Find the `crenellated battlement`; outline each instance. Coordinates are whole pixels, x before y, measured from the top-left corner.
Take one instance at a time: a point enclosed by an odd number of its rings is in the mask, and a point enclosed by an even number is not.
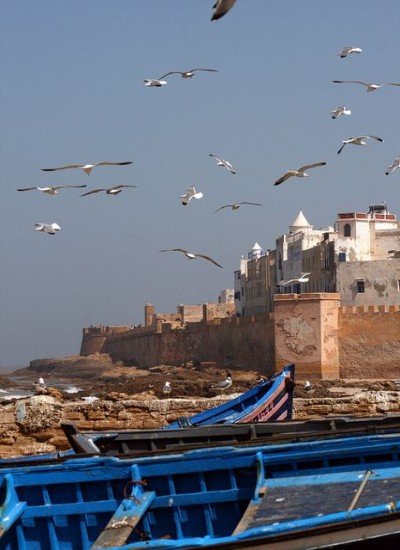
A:
[[[339,307],[339,314],[346,315],[364,315],[392,313],[400,313],[400,305],[391,305],[389,306],[381,305],[378,306],[343,306]]]
[[[113,359],[145,367],[149,367],[161,364],[180,365],[192,360],[207,361],[233,361],[262,370],[267,374],[271,374],[290,361],[296,363],[298,375],[309,378],[365,377],[380,378],[400,377],[400,306],[339,306],[340,298],[337,293],[281,294],[275,297],[275,313],[261,313],[251,316],[237,317],[229,314],[232,310],[225,305],[182,306],[178,306],[179,313],[158,314],[149,303],[146,307],[146,326],[111,326],[101,325],[83,329],[81,356],[98,352],[110,354]]]

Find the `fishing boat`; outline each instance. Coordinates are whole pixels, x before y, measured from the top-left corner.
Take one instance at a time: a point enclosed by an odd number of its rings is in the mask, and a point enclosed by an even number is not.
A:
[[[246,448],[223,447],[150,457],[122,459],[107,457],[72,458],[59,464],[28,466],[0,470],[0,549],[5,550],[50,550],[118,548],[127,550],[173,548],[271,548],[275,549],[310,548],[309,541],[319,540],[320,546],[335,539],[347,548],[356,541],[374,539],[374,544],[398,538],[400,533],[400,434],[391,434],[306,442],[295,445],[277,445]]]
[[[217,424],[230,424],[244,422],[278,421],[292,418],[295,364],[284,366],[282,372],[269,379],[258,384],[253,388],[234,399],[214,408],[206,410],[189,418],[183,417],[165,427],[169,430],[184,427]]]
[[[73,422],[62,423],[61,426],[72,450],[78,454],[100,454],[108,456],[140,456],[170,452],[181,452],[197,448],[210,448],[223,445],[250,446],[288,442],[295,442],[327,438],[377,434],[400,433],[400,413],[388,416],[368,417],[334,417],[306,421],[294,420],[279,422],[244,423],[223,425],[215,425],[169,430],[160,429],[156,430],[110,431],[106,432],[80,431]]]

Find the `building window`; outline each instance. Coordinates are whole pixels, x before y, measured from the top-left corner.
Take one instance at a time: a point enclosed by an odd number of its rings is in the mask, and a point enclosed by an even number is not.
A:
[[[351,237],[351,228],[350,224],[345,224],[344,227],[344,236],[347,237]]]
[[[346,262],[346,252],[339,252],[338,257],[339,262]]]
[[[365,282],[363,281],[358,281],[356,282],[357,288],[357,293],[365,293]]]
[[[241,295],[240,291],[236,291],[238,292],[235,292],[234,297],[235,300],[240,300],[241,296]]]

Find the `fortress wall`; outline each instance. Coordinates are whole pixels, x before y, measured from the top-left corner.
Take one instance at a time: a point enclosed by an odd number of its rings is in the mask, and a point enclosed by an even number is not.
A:
[[[142,367],[150,367],[156,365],[161,364],[161,333],[152,331],[143,332],[139,333],[132,331],[132,333],[125,333],[121,335],[110,336],[105,343],[103,347],[103,353],[109,353],[114,361],[122,361],[128,364],[133,364]]]
[[[400,378],[400,306],[355,306],[339,307],[339,295],[326,293],[310,293],[301,295],[281,295],[275,299],[275,314],[264,313],[255,316],[212,318],[205,321],[189,322],[183,327],[177,327],[175,322],[165,323],[157,322],[153,327],[91,327],[83,331],[81,355],[96,353],[109,353],[114,359],[144,367],[166,364],[177,365],[193,360],[208,361],[223,361],[230,360],[259,369],[267,374],[280,370],[284,364],[294,362],[297,367],[297,377],[305,378]]]
[[[304,294],[288,294],[276,295],[274,301],[276,364],[276,370],[280,371],[284,364],[291,363],[296,363],[296,376],[300,378],[328,378],[335,379],[339,378],[339,354],[337,333],[338,329],[338,308],[341,296],[337,293],[306,293]]]
[[[203,323],[198,323],[195,327],[168,331],[163,330],[161,335],[160,348],[160,364],[178,365],[190,361],[200,361],[204,360],[204,334]]]
[[[263,313],[249,317],[232,317],[212,320],[207,323],[205,348],[207,361],[222,361],[228,359],[244,363],[271,375],[274,371],[274,359],[275,351],[273,314]]]
[[[340,369],[340,377],[345,378],[400,378],[400,306],[355,306],[339,307],[339,329],[338,334]]]

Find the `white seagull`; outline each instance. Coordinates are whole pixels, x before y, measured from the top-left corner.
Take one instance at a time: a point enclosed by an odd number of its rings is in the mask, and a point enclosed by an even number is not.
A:
[[[41,171],[56,171],[68,169],[78,168],[83,169],[84,172],[89,176],[93,168],[97,166],[117,166],[128,165],[132,164],[132,161],[116,162],[103,161],[93,164],[77,164],[67,165],[59,167],[53,168],[46,168]]]
[[[348,81],[334,80],[331,82],[336,83],[354,83],[363,85],[367,88],[367,92],[370,92],[375,91],[381,87],[387,85],[396,86],[400,86],[400,83],[392,83],[388,82],[376,83],[369,83],[362,81],[358,81],[352,80]]]
[[[200,258],[206,259],[215,265],[221,268],[223,268],[223,266],[218,263],[210,257],[202,254],[190,252],[184,249],[178,248],[174,248],[176,249],[164,249],[159,251],[162,252],[169,252],[167,251],[179,252],[183,253],[189,260],[192,260]]]
[[[214,213],[215,213],[226,208],[231,208],[232,211],[238,210],[241,206],[242,205],[247,205],[262,206],[262,204],[261,203],[249,202],[244,201],[236,203],[224,205],[215,210]]]
[[[235,4],[236,0],[217,0],[217,2],[213,5],[213,9],[214,11],[212,16],[211,21],[214,21],[219,19],[225,15],[233,6]]]
[[[228,371],[227,373],[227,377],[225,380],[212,385],[211,388],[213,388],[223,390],[228,389],[232,384],[233,383],[232,376]]]
[[[326,161],[322,161],[313,164],[305,165],[301,167],[296,170],[289,170],[282,175],[274,184],[275,186],[279,185],[288,179],[295,176],[298,177],[307,177],[310,175],[306,173],[306,170],[313,168],[322,166],[326,165]]]
[[[182,78],[192,78],[195,74],[196,71],[214,72],[218,72],[218,70],[206,68],[196,68],[186,71],[173,71],[169,72],[164,75],[160,78],[165,78],[170,75],[176,74],[180,74]]]
[[[162,389],[164,395],[169,395],[171,393],[171,389],[172,389],[169,381],[166,381],[163,387],[163,391]]]
[[[306,381],[304,385],[304,387],[305,391],[309,392],[313,389],[312,386],[311,382],[307,380]]]
[[[209,154],[209,156],[213,158],[217,161],[217,165],[225,168],[231,172],[232,174],[236,174],[236,172],[233,168],[232,164],[229,162],[213,154]]]
[[[100,188],[94,189],[79,196],[85,196],[93,194],[104,191],[107,195],[112,195],[110,196],[116,195],[122,192],[123,188],[137,188],[137,186],[133,185],[117,185],[119,186],[115,186],[108,188]]]
[[[55,235],[57,231],[60,231],[61,229],[59,225],[54,222],[50,224],[46,223],[36,223],[33,230],[37,231],[44,232],[50,235]]]
[[[185,206],[189,203],[191,199],[199,199],[203,198],[203,193],[201,192],[196,192],[196,190],[194,186],[189,186],[185,194],[180,196],[181,203]]]
[[[369,135],[365,135],[363,136],[353,137],[346,140],[342,140],[342,145],[338,151],[337,150],[337,154],[340,154],[345,146],[345,145],[350,144],[366,146],[367,144],[366,139],[373,139],[380,142],[383,142],[383,139],[377,136]]]
[[[301,283],[308,282],[309,280],[309,276],[312,272],[301,272],[299,277],[291,279],[287,281],[282,280],[279,284],[279,286],[287,286],[293,283]]]
[[[393,162],[386,170],[386,175],[389,175],[396,170],[400,168],[400,156],[398,157],[396,157]]]
[[[165,77],[165,75],[164,75],[157,79],[153,79],[149,78],[150,79],[144,79],[144,85],[147,87],[161,87],[167,85],[167,81],[162,79],[166,78]]]
[[[342,106],[339,106],[331,112],[331,118],[334,119],[335,119],[343,115],[351,115],[351,110],[346,110],[346,109],[344,105],[340,105]]]
[[[347,46],[349,47],[345,47],[337,54],[342,58],[344,58],[353,53],[356,53],[361,54],[363,50],[361,48],[352,46]]]
[[[70,188],[84,188],[88,186],[86,185],[61,185],[59,186],[38,187],[18,188],[17,191],[23,191],[38,190],[42,192],[47,194],[54,195],[59,194],[59,189]]]

